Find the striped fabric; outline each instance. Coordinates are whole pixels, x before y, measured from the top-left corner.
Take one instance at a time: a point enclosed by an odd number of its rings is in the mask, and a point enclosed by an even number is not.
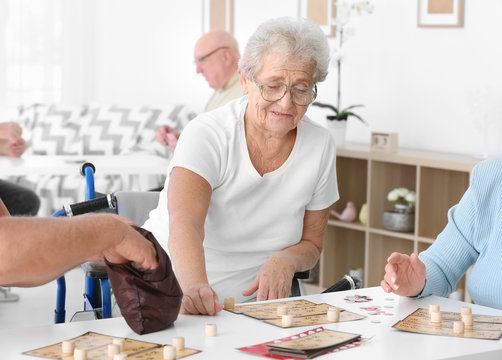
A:
[[[23,136],[27,143],[25,154],[48,155],[104,155],[153,154],[169,158],[173,155],[168,147],[160,145],[155,139],[155,131],[159,125],[168,125],[181,132],[184,127],[196,114],[184,104],[160,107],[139,106],[135,107],[116,105],[94,104],[77,106],[60,104],[56,105],[36,104],[32,105],[19,107],[19,115],[17,121],[23,129]],[[41,176],[11,177],[7,180],[22,184],[34,190],[41,197],[41,209],[38,216],[49,216],[66,204],[82,201],[85,193],[85,181],[76,170],[76,174],[69,176]],[[97,192],[110,193],[120,190],[133,191],[143,191],[163,185],[166,176],[142,175],[129,176],[109,175],[99,175],[99,169],[95,177],[95,187]]]

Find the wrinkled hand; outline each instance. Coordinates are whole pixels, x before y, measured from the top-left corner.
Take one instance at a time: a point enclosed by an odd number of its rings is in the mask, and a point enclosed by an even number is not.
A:
[[[166,146],[169,146],[172,151],[174,151],[176,147],[178,141],[179,135],[175,130],[170,127],[166,125],[165,125],[158,127],[156,131],[156,138],[159,143]]]
[[[157,254],[154,245],[129,225],[123,224],[124,234],[121,241],[116,245],[102,252],[103,258],[111,263],[120,264],[130,262],[134,262],[140,264],[143,269],[148,270],[154,270],[158,265]]]
[[[6,122],[4,123],[0,123],[0,138],[8,140],[11,143],[15,143],[21,139],[22,139],[22,129],[17,123],[13,122]]]
[[[402,296],[415,296],[420,294],[425,286],[426,274],[426,268],[424,263],[420,261],[416,253],[411,254],[411,256],[394,252],[389,256],[388,261],[385,267],[386,274],[384,276],[384,280],[381,281],[381,287],[387,293],[392,292]]]
[[[183,291],[184,295],[180,312],[184,314],[191,314],[214,315],[222,310],[223,307],[219,301],[217,295],[211,287],[207,284],[196,284]]]
[[[11,157],[20,157],[23,153],[26,147],[26,143],[25,143],[24,139],[21,138],[15,142],[11,143],[10,144],[8,150],[7,155]]]
[[[289,296],[291,289],[292,281],[295,271],[294,265],[290,263],[285,259],[278,256],[273,256],[261,267],[257,275],[248,288],[242,292],[242,296],[249,296],[258,290],[257,297],[257,301],[285,298]]]

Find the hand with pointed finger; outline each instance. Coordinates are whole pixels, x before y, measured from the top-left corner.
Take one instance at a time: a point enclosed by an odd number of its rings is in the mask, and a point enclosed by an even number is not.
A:
[[[410,256],[394,252],[388,257],[385,269],[386,272],[384,278],[381,282],[381,286],[384,291],[388,293],[392,292],[398,295],[405,296],[416,296],[420,294],[425,286],[426,276],[426,269],[425,265],[418,257],[416,253],[411,254]]]
[[[184,294],[181,307],[180,313],[187,314],[215,315],[223,309],[223,307],[219,301],[217,296],[213,289],[207,284],[196,284],[183,291]]]

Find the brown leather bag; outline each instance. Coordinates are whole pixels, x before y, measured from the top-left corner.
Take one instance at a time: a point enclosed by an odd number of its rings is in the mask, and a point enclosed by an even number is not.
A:
[[[108,275],[115,298],[123,316],[132,330],[139,334],[146,334],[164,329],[173,323],[177,318],[181,305],[183,294],[173,270],[168,255],[150,232],[137,226],[133,226],[136,230],[153,243],[156,249],[159,265],[155,270],[143,270],[140,265],[135,263],[121,264],[113,264],[106,262]]]

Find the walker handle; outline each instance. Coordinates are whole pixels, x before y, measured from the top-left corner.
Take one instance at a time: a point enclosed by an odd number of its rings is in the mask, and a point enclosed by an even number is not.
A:
[[[69,205],[65,205],[64,208],[67,216],[74,216],[109,208],[114,210],[116,207],[116,201],[114,196],[108,193],[106,196]]]

